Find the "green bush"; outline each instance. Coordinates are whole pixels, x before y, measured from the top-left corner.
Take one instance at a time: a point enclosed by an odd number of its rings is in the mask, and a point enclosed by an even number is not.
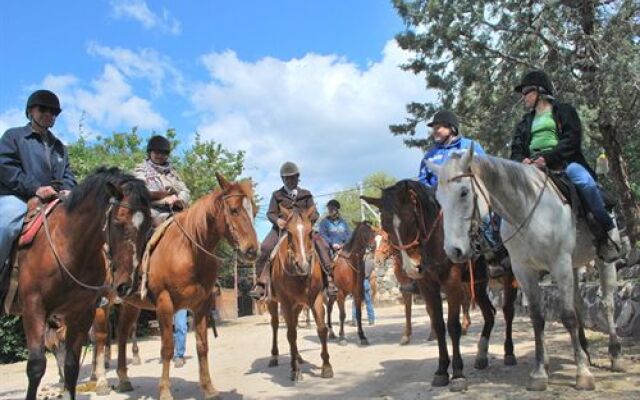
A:
[[[21,317],[17,316],[2,316],[0,319],[0,363],[5,364],[24,360],[27,358],[26,341],[23,333],[23,329]]]

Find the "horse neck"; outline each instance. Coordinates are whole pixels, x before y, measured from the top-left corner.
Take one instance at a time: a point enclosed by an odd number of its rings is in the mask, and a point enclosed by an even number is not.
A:
[[[197,200],[191,207],[174,217],[181,223],[188,235],[200,245],[211,251],[215,248],[220,240],[223,236],[226,228],[226,219],[222,208],[220,205],[222,192],[217,190]]]
[[[74,269],[74,265],[80,267],[89,264],[83,259],[89,259],[94,264],[102,260],[102,255],[99,254],[105,242],[105,233],[103,230],[105,219],[104,214],[107,211],[96,213],[94,204],[85,204],[75,209],[70,214],[62,207],[58,207],[58,219],[49,218],[51,222],[50,230],[54,236],[54,231],[62,233],[63,241],[57,240],[55,236],[52,239],[56,247],[63,243],[72,249],[80,250],[82,251],[68,252],[76,255],[73,258],[74,262],[69,264],[69,268]],[[78,268],[87,275],[94,275],[96,271],[100,273],[105,270],[101,268]],[[59,248],[58,253],[65,253],[61,246]],[[80,279],[83,275],[81,274],[76,276]]]

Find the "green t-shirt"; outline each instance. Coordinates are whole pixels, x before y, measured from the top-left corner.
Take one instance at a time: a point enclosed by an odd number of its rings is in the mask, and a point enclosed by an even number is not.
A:
[[[537,153],[553,149],[558,143],[557,127],[551,111],[547,111],[535,116],[532,124],[531,133],[532,137],[529,148],[531,154]]]

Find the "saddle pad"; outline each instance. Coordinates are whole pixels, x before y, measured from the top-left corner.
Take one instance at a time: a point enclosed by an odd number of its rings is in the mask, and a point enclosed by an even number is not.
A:
[[[155,229],[151,237],[147,243],[145,249],[143,256],[141,265],[142,273],[142,277],[140,289],[140,295],[141,299],[145,299],[147,293],[147,289],[146,285],[147,281],[151,254],[165,233],[167,228],[173,223],[173,217],[170,217]]]
[[[45,203],[44,217],[41,210],[42,205],[39,205],[35,208],[28,211],[24,220],[22,231],[19,237],[18,248],[24,248],[32,244],[34,238],[42,226],[45,219],[43,218],[49,215],[60,202],[60,198],[58,198],[46,204]]]

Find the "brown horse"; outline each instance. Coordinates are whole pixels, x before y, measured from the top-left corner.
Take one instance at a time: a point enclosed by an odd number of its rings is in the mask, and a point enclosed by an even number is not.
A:
[[[212,291],[217,278],[220,261],[213,253],[221,239],[225,239],[236,248],[243,261],[252,262],[257,255],[258,243],[253,224],[256,211],[253,200],[253,188],[250,181],[230,182],[216,172],[219,188],[198,200],[186,210],[176,215],[150,256],[147,287],[148,295],[144,300],[138,295],[126,297],[121,307],[117,328],[118,346],[118,365],[119,391],[131,391],[133,388],[127,375],[126,356],[126,342],[141,309],[155,310],[159,321],[161,336],[162,375],[159,382],[160,400],[173,399],[170,388],[169,369],[174,350],[172,323],[174,313],[181,309],[191,309],[194,318],[200,385],[206,399],[219,398],[218,394],[212,383],[207,359],[208,353],[207,330],[213,298]],[[106,381],[103,376],[96,376],[101,383]]]
[[[431,323],[431,329],[436,333],[439,350],[439,365],[432,382],[432,386],[445,386],[449,384],[448,366],[450,362],[446,341],[441,292],[445,292],[448,305],[448,317],[447,326],[452,343],[453,350],[451,391],[465,390],[467,386],[466,379],[463,374],[463,364],[460,352],[461,327],[459,314],[465,295],[462,279],[469,279],[469,271],[466,265],[452,264],[443,249],[443,237],[442,220],[434,190],[416,181],[403,180],[383,190],[381,199],[363,197],[364,200],[380,209],[382,228],[388,233],[394,248],[400,252],[403,266],[408,276],[415,279],[424,298]],[[485,319],[476,362],[476,367],[486,367],[488,362],[487,353],[489,336],[494,323],[494,309],[486,293],[487,279],[486,267],[481,258],[476,262],[475,285],[476,301]]]
[[[333,265],[333,276],[335,284],[339,290],[337,296],[340,322],[339,339],[339,344],[344,345],[346,341],[344,333],[344,323],[346,315],[345,310],[345,299],[347,295],[352,294],[354,299],[356,310],[356,318],[359,338],[362,345],[368,345],[369,343],[364,333],[361,320],[362,312],[361,308],[364,295],[364,264],[363,259],[368,249],[374,244],[375,236],[375,232],[368,222],[361,222],[356,225],[351,237],[345,244],[342,250],[339,251]],[[331,316],[334,302],[336,298],[330,296],[327,306],[327,321],[329,332],[329,337],[333,339],[336,337],[332,329]]]
[[[19,250],[16,255],[20,267],[19,276],[18,303],[13,306],[12,313],[21,314],[29,353],[27,368],[29,382],[26,399],[36,399],[37,389],[46,369],[45,338],[48,329],[62,329],[65,333],[64,378],[65,388],[74,400],[79,368],[79,357],[93,319],[96,303],[100,295],[113,288],[121,295],[127,295],[133,286],[137,267],[151,223],[150,210],[150,196],[143,182],[123,173],[115,168],[98,170],[81,184],[72,190],[69,197],[52,212],[29,248]],[[105,285],[108,274],[111,285]]]
[[[296,381],[302,380],[302,374],[298,364],[303,361],[298,351],[297,344],[297,333],[298,317],[304,305],[308,306],[313,314],[322,348],[321,355],[323,362],[321,375],[324,379],[333,377],[333,371],[329,361],[329,354],[327,348],[327,341],[328,329],[324,323],[323,284],[322,271],[318,256],[313,245],[311,215],[315,211],[314,207],[304,211],[297,210],[280,209],[287,222],[271,267],[271,287],[272,296],[267,305],[271,316],[272,340],[270,367],[277,366],[279,352],[277,343],[279,322],[278,307],[279,302],[287,325],[287,338],[290,346],[291,364],[291,380]]]

